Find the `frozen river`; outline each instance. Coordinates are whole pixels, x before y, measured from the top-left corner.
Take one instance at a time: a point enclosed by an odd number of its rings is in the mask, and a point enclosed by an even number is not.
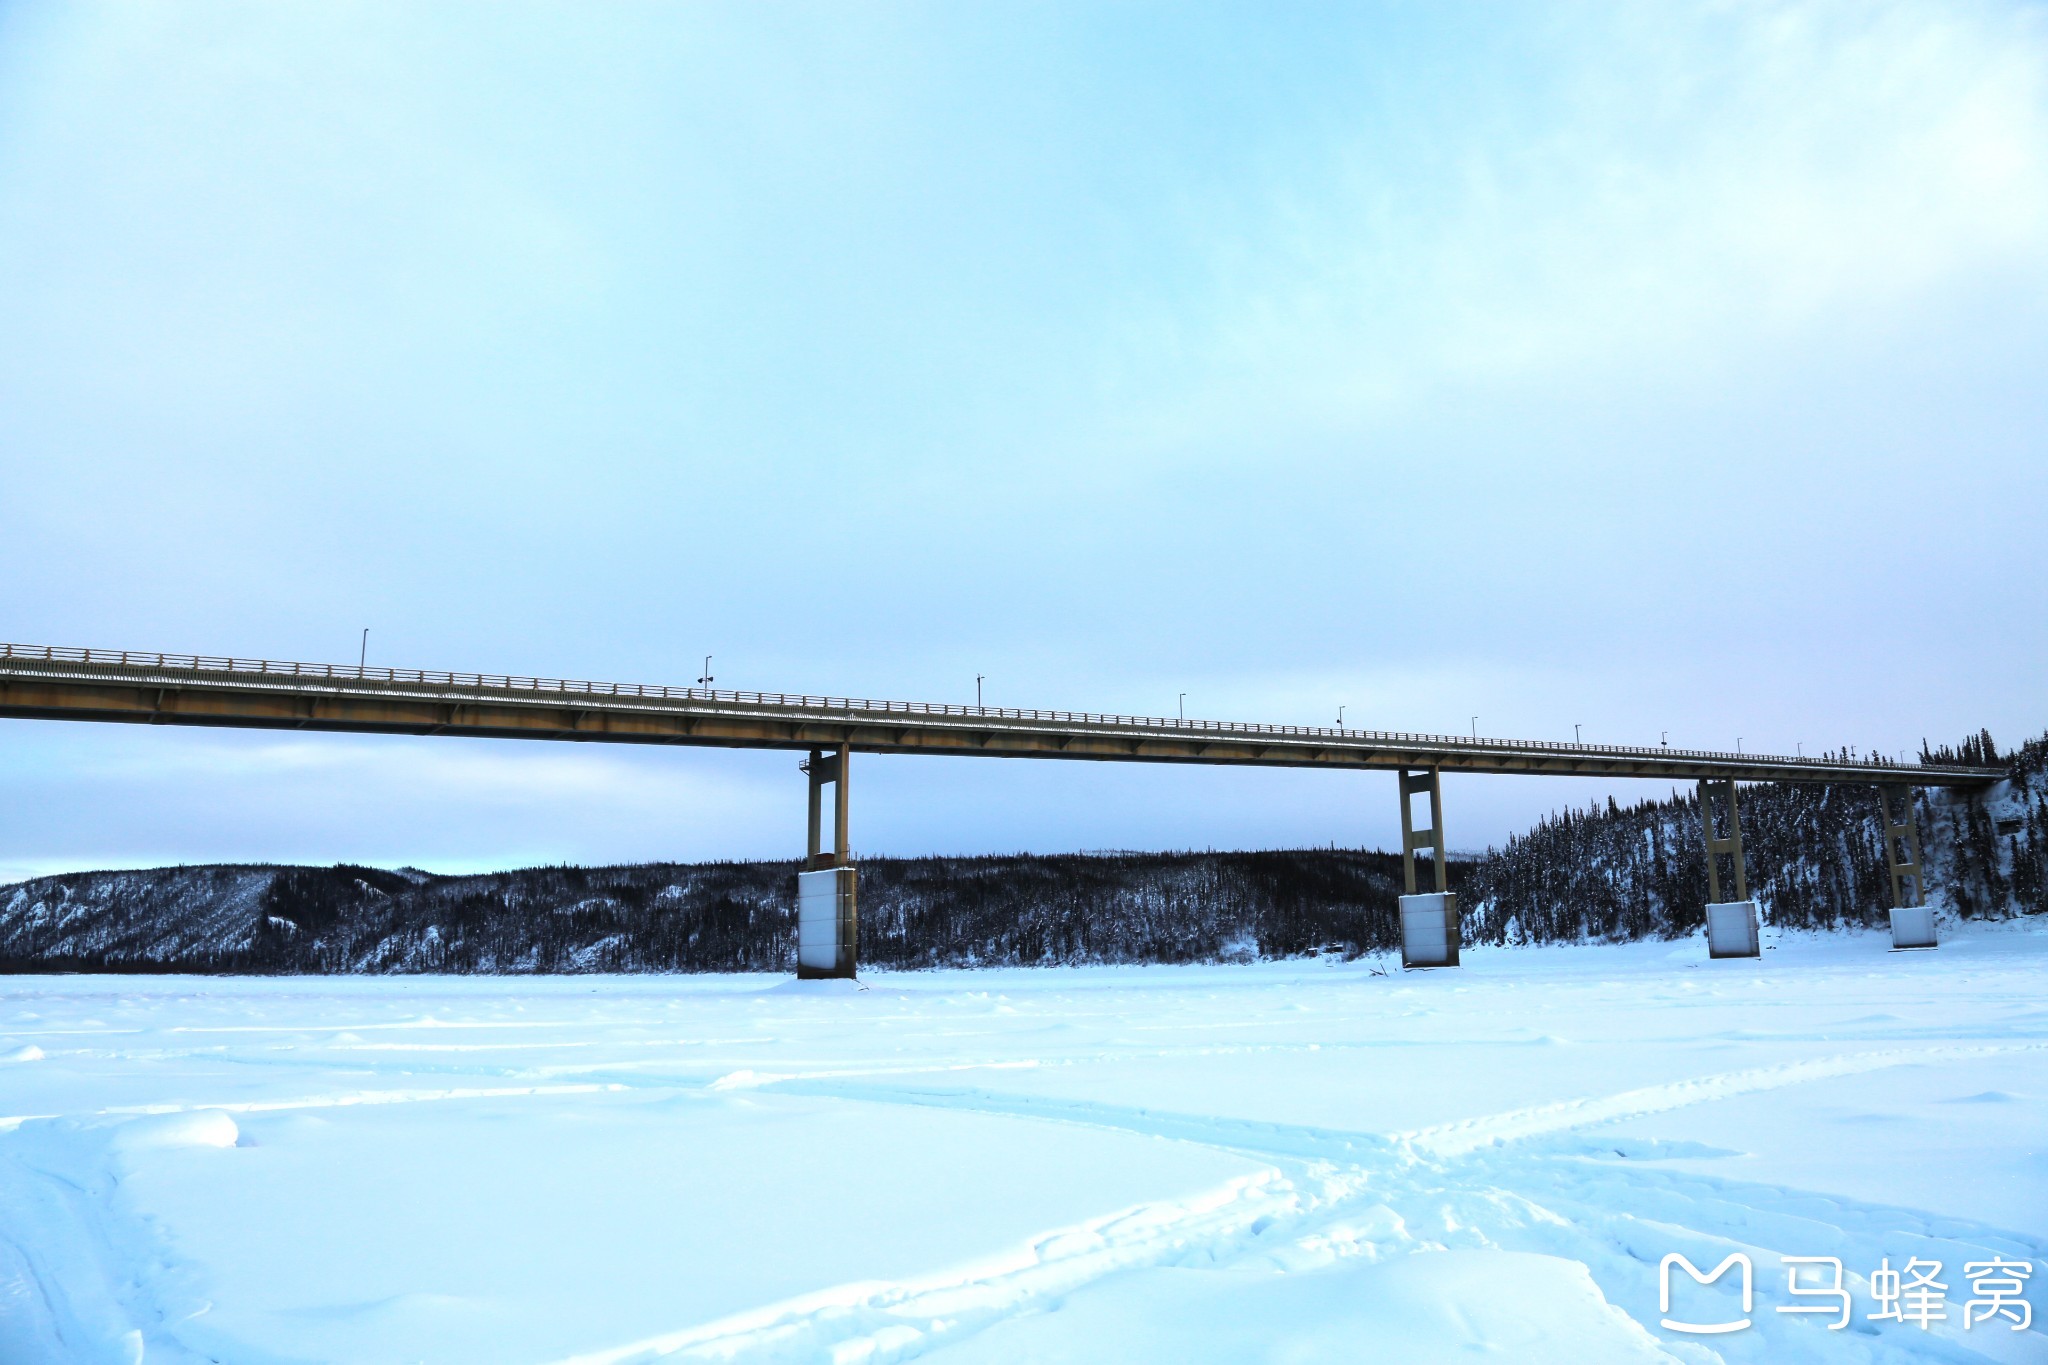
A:
[[[687,1359],[1026,1361],[1623,1360],[2048,1360],[2048,1320],[2014,1331],[2021,1308],[2048,1308],[2048,930],[1984,927],[1926,954],[1889,954],[1874,935],[1774,939],[1759,962],[1708,962],[1699,943],[1468,952],[1462,970],[1404,975],[1363,962],[879,974],[856,986],[762,977],[244,979],[0,977],[0,1361],[613,1361]],[[1941,1261],[1943,1319],[1878,1319],[1872,1271]],[[1743,1314],[1732,1273],[1659,1302],[1661,1260],[1676,1252],[1705,1270],[1738,1252],[1754,1267],[1754,1305]],[[1837,1299],[1788,1296],[1786,1256],[1839,1258],[1851,1321],[1835,1331]],[[2019,1299],[1972,1309],[1967,1265],[2023,1265]],[[1712,1335],[1674,1331],[1666,1316],[1703,1326],[1746,1317],[1750,1326]]]

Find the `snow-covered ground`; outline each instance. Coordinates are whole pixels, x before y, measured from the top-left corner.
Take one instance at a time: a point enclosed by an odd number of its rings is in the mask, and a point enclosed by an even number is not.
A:
[[[768,978],[0,978],[0,1361],[629,1361],[655,1358],[1000,1361],[1561,1361],[2048,1360],[2048,932],[2025,923],[1975,928],[1933,953],[1893,954],[1871,935],[1771,939],[1761,962],[1708,962],[1699,943],[1472,951],[1459,971],[1380,974],[1370,962],[885,974],[854,986]],[[1872,1270],[1940,1260],[1948,1317],[1930,1328],[1870,1319]],[[1675,1251],[1706,1270],[1738,1250],[1755,1266],[1750,1328],[1688,1337],[1659,1322],[1739,1319],[1732,1273],[1707,1289],[1680,1275],[1669,1315],[1659,1309],[1659,1261]],[[1964,1328],[1967,1262],[2028,1262],[2032,1330],[2002,1318]],[[1839,1256],[1854,1317],[1787,1313],[1785,1256]]]

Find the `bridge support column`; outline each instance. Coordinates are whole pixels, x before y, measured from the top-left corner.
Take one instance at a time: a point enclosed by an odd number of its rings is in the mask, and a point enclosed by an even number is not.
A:
[[[1937,938],[1932,907],[1926,904],[1925,885],[1911,787],[1895,792],[1890,784],[1879,784],[1881,823],[1884,834],[1885,859],[1890,875],[1892,898],[1890,921],[1894,949],[1936,948]],[[1895,796],[1900,803],[1895,810]]]
[[[1404,884],[1406,893],[1399,898],[1403,968],[1448,967],[1459,965],[1460,927],[1456,895],[1448,891],[1439,769],[1431,768],[1419,771],[1399,770],[1398,777],[1402,827]],[[1419,894],[1415,853],[1424,848],[1433,854],[1433,891]],[[1417,830],[1412,799],[1426,792],[1429,798],[1429,827]]]
[[[798,877],[798,933],[797,974],[800,979],[851,978],[855,975],[857,938],[856,875],[848,846],[850,748],[842,743],[834,753],[814,749],[802,766],[808,777],[808,855]],[[834,838],[831,852],[823,849],[823,789],[828,784],[834,787]]]
[[[1710,957],[1759,957],[1760,951],[1756,904],[1748,895],[1735,782],[1731,779],[1721,780],[1705,779],[1699,783],[1699,801],[1705,838],[1709,893],[1706,915]],[[1733,901],[1723,901],[1719,859],[1724,853],[1731,857]],[[1716,836],[1716,805],[1725,806],[1727,836]]]

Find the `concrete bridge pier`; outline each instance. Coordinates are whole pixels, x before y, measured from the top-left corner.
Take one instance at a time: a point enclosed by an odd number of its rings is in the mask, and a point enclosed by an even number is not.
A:
[[[1889,869],[1892,893],[1890,921],[1894,949],[1935,948],[1938,942],[1932,907],[1927,905],[1912,791],[1910,787],[1895,792],[1891,784],[1878,784],[1886,863]],[[1901,804],[1894,808],[1895,796]]]
[[[1399,898],[1403,968],[1450,967],[1459,965],[1460,928],[1457,898],[1448,889],[1439,768],[1433,767],[1416,772],[1403,768],[1397,772],[1402,825],[1405,894]],[[1431,851],[1434,870],[1432,892],[1419,893],[1415,854],[1419,850]],[[1429,827],[1417,830],[1412,798],[1426,793],[1429,799]]]
[[[832,753],[814,748],[801,766],[808,776],[808,852],[803,868],[798,874],[798,933],[797,974],[800,979],[851,978],[855,975],[857,938],[856,875],[849,848],[849,789],[850,747],[843,743]],[[830,853],[823,848],[823,788],[829,784],[834,788],[834,840]]]
[[[1702,779],[1698,795],[1704,830],[1709,889],[1706,917],[1710,957],[1760,957],[1756,902],[1748,895],[1735,782],[1731,779]],[[1723,902],[1719,860],[1724,853],[1731,858],[1733,900]],[[1726,837],[1716,835],[1716,806],[1725,809]]]

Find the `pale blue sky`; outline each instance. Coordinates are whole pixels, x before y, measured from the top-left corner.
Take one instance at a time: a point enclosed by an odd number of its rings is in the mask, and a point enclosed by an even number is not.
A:
[[[351,661],[364,624],[376,663],[687,682],[710,651],[722,685],[965,701],[1091,708],[1294,721],[1486,733],[1790,749],[2047,729],[2048,16],[2038,4],[1664,6],[0,4],[0,491],[8,551],[0,639]],[[0,874],[166,861],[347,859],[439,867],[790,854],[801,837],[802,789],[789,755],[183,732],[0,722]],[[872,758],[856,767],[855,843],[867,853],[1390,842],[1391,777]],[[1450,783],[1451,842],[1480,847],[1597,785],[1467,778]]]

